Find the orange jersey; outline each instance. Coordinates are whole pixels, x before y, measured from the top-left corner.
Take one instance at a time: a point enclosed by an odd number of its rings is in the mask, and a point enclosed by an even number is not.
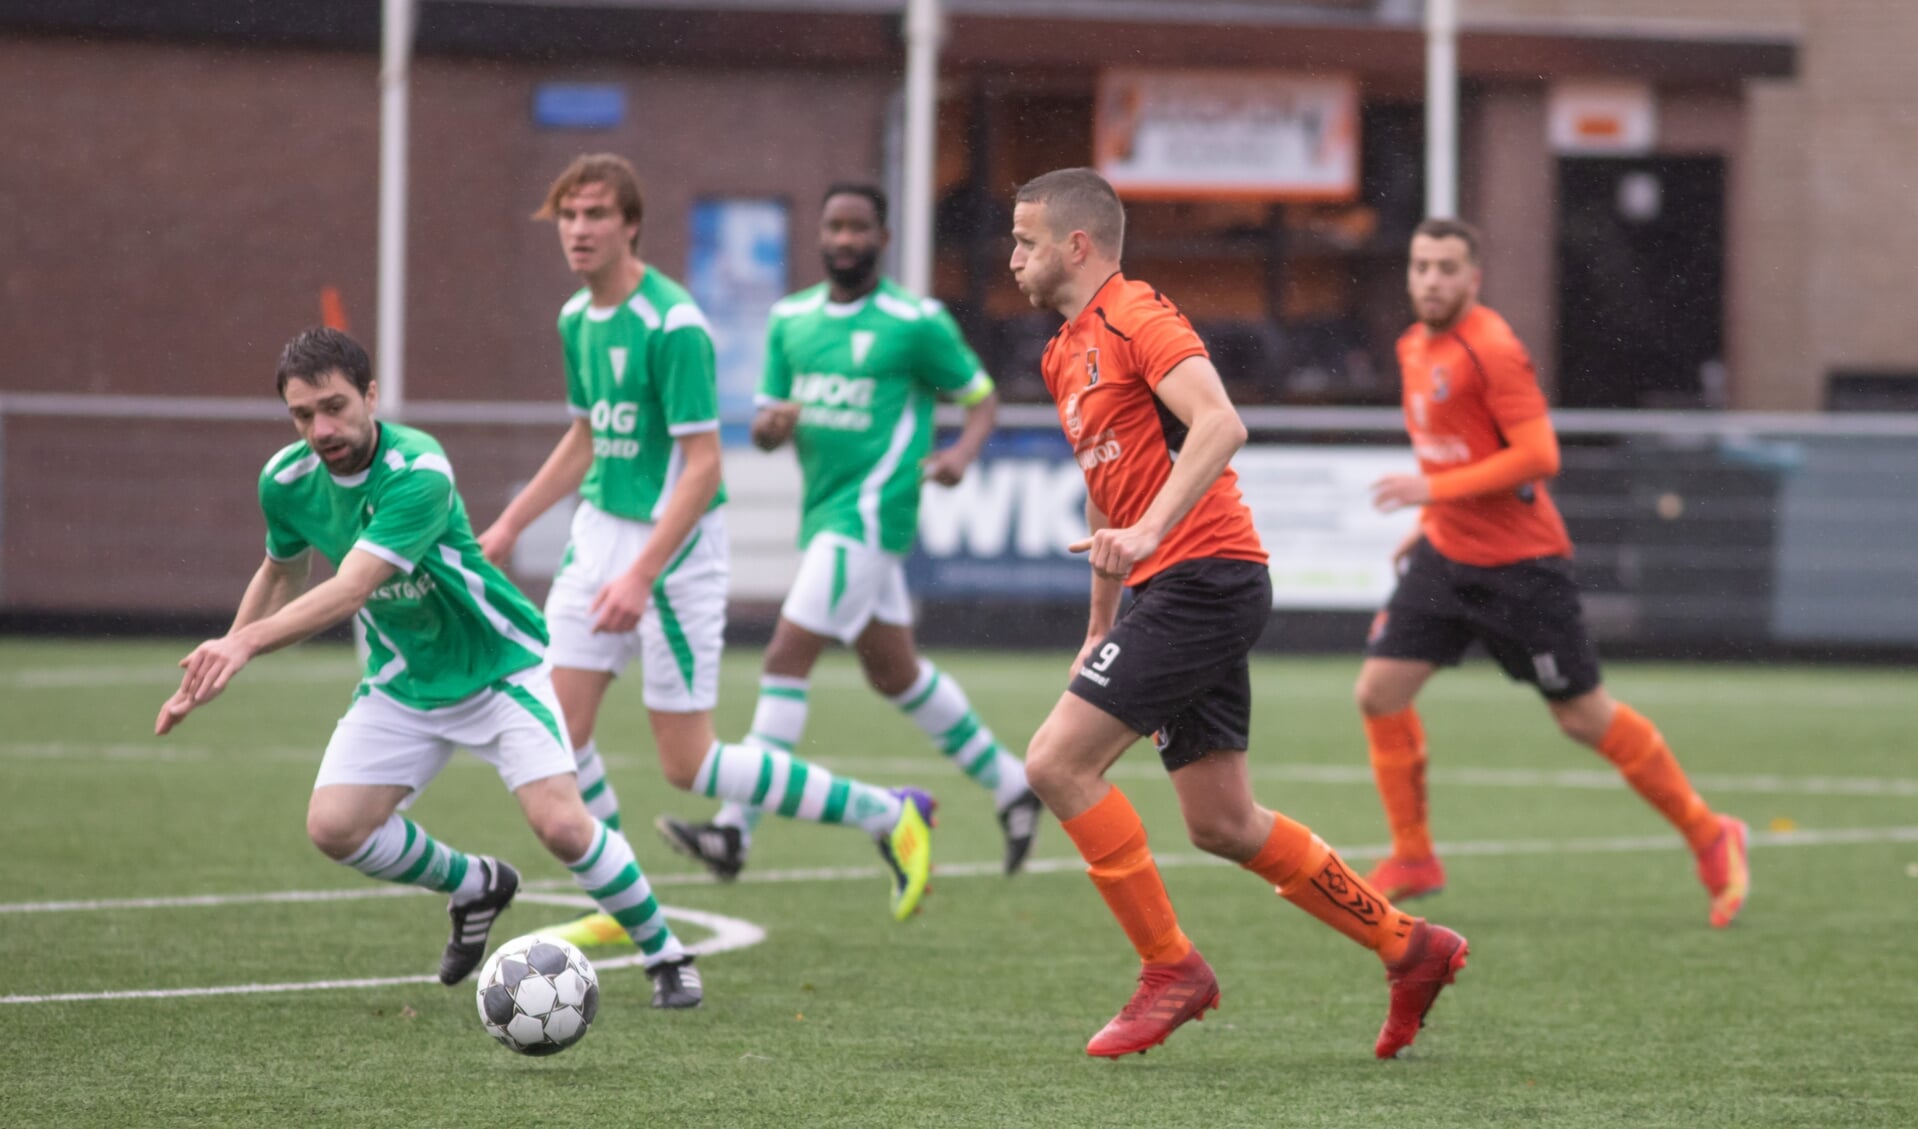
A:
[[[1433,335],[1422,325],[1414,325],[1398,341],[1406,423],[1422,472],[1428,475],[1476,463],[1506,447],[1504,429],[1545,416],[1548,408],[1526,350],[1504,319],[1488,307],[1476,306],[1450,331]],[[1537,557],[1571,556],[1572,545],[1559,512],[1542,480],[1505,492],[1426,504],[1420,521],[1425,535],[1442,555],[1468,565],[1488,568]]]
[[[1182,360],[1207,354],[1204,344],[1177,307],[1150,286],[1114,272],[1078,317],[1066,323],[1048,345],[1042,361],[1042,374],[1087,482],[1088,496],[1114,529],[1128,527],[1140,521],[1167,481],[1187,428],[1154,395],[1159,382]],[[1134,587],[1174,564],[1207,557],[1265,562],[1267,557],[1239,491],[1236,473],[1228,466],[1180,521],[1168,531],[1155,553],[1134,565],[1125,583]]]

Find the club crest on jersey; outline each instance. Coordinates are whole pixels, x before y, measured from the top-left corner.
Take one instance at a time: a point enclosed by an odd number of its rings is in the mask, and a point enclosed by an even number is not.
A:
[[[1443,403],[1449,398],[1449,373],[1444,365],[1434,365],[1431,376],[1431,390],[1430,395],[1432,403]]]
[[[1086,388],[1096,386],[1100,378],[1099,357],[1099,348],[1088,348],[1085,353],[1085,360],[1087,375]]]

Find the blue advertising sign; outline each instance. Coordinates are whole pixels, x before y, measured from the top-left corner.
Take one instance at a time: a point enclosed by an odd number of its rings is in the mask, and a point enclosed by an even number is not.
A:
[[[625,119],[625,96],[623,88],[614,84],[542,83],[535,88],[533,108],[534,123],[541,128],[595,130],[613,129]]]
[[[769,308],[786,293],[788,282],[788,207],[783,200],[759,198],[711,198],[695,201],[691,213],[691,236],[686,285],[708,320],[715,347],[721,420],[733,425],[749,420],[763,368]]]
[[[918,543],[906,566],[913,593],[932,600],[977,596],[1053,602],[1063,598],[1086,599],[1091,578],[1085,557],[1067,553],[1066,546],[1085,535],[1083,476],[1062,433],[1055,430],[996,433],[964,480],[954,488],[927,486],[923,492]]]

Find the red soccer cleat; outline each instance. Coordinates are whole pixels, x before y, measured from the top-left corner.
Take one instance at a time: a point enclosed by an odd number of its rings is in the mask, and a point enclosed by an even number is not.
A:
[[[1367,877],[1367,882],[1390,902],[1397,902],[1437,894],[1445,888],[1446,880],[1442,865],[1435,855],[1421,860],[1406,860],[1393,856],[1382,861]]]
[[[1464,937],[1444,927],[1431,924],[1421,919],[1415,925],[1406,953],[1386,970],[1390,988],[1390,1009],[1375,1046],[1375,1054],[1381,1059],[1394,1057],[1415,1040],[1440,992],[1466,964],[1469,945]]]
[[[1747,840],[1748,828],[1745,823],[1729,816],[1718,816],[1721,832],[1712,844],[1697,854],[1697,873],[1711,896],[1710,923],[1714,928],[1724,928],[1734,920],[1748,896],[1750,887]]]
[[[1189,1020],[1202,1020],[1202,1012],[1219,1006],[1219,988],[1213,971],[1195,948],[1179,961],[1171,964],[1145,964],[1139,976],[1139,987],[1120,1013],[1091,1039],[1086,1049],[1089,1056],[1113,1058],[1143,1052],[1164,1042],[1173,1031]]]

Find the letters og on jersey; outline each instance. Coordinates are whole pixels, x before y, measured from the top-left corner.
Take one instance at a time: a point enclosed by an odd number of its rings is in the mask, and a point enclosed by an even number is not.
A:
[[[1090,499],[1115,529],[1137,524],[1164,485],[1187,429],[1154,393],[1160,382],[1184,359],[1208,355],[1204,343],[1174,304],[1151,286],[1114,273],[1078,316],[1068,321],[1048,344],[1042,363],[1043,376],[1086,482]],[[1240,493],[1235,472],[1226,468],[1188,513],[1165,537],[1155,554],[1135,564],[1126,582],[1134,586],[1181,561],[1208,558],[1266,561],[1266,556]]]

